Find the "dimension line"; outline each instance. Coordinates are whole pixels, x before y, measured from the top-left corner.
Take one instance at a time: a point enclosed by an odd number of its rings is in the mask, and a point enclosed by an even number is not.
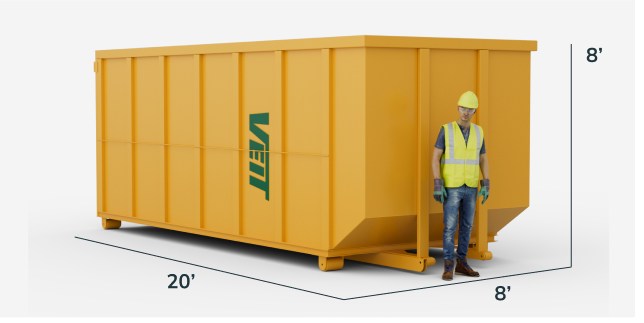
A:
[[[571,226],[570,237],[570,268],[572,268],[573,260],[573,251],[572,247],[573,241],[573,217],[572,219],[573,211],[573,183],[572,179],[573,173],[573,155],[572,151],[573,147],[573,135],[572,131],[573,123],[573,109],[572,111],[573,104],[572,87],[573,83],[572,54],[572,44],[570,44],[570,128],[570,187],[570,222]]]
[[[570,268],[571,267],[565,267],[531,272],[516,274],[502,276],[455,283],[409,289],[375,294],[354,297],[346,298],[342,298],[316,292],[299,288],[273,282],[234,273],[213,268],[183,261],[135,250],[84,238],[75,236],[76,239],[78,239],[104,245],[130,251],[164,259],[177,262],[202,268],[220,272],[254,280],[289,288],[314,294],[340,300],[351,300],[370,297],[386,295],[405,292],[415,291],[425,289],[461,284],[478,282],[488,280],[524,275]]]
[[[294,287],[277,283],[264,280],[252,277],[242,275],[217,269],[195,264],[182,261],[170,258],[152,254],[136,250],[126,248],[105,243],[84,238],[75,236],[75,238],[87,241],[109,246],[121,249],[139,253],[160,258],[177,262],[194,266],[206,269],[212,270],[237,276],[247,278],[280,286],[294,289],[311,293],[336,299],[342,299],[340,298],[329,295],[319,293]]]

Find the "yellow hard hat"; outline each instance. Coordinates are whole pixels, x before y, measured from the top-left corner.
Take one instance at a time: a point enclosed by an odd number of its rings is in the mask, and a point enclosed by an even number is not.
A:
[[[476,95],[471,91],[467,91],[461,95],[458,102],[458,106],[465,107],[463,108],[477,109],[478,107],[478,99]]]

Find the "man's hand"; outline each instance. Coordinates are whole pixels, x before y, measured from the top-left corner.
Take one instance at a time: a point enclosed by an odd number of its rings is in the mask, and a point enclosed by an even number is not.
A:
[[[484,180],[480,180],[481,188],[478,194],[479,197],[483,195],[484,196],[483,199],[482,203],[483,205],[489,196],[490,184],[489,179],[482,179]]]
[[[434,186],[435,186],[434,190],[433,195],[436,201],[443,204],[447,196],[446,191],[444,187],[444,180],[442,179],[434,179]]]

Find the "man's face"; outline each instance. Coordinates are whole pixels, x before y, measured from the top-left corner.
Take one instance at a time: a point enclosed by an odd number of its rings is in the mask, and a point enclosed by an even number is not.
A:
[[[475,109],[470,109],[459,106],[458,105],[457,109],[459,113],[460,120],[465,121],[470,121],[476,111]]]

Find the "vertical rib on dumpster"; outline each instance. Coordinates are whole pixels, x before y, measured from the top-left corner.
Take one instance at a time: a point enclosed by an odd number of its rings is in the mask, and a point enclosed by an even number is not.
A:
[[[104,205],[104,152],[105,142],[101,141],[104,139],[103,114],[103,102],[104,98],[103,91],[103,59],[97,59],[96,86],[96,102],[97,106],[96,113],[97,123],[96,121],[97,151],[97,208],[98,212],[105,212]]]
[[[135,94],[136,92],[134,79],[135,75],[135,66],[136,58],[128,58],[126,60],[126,77],[125,81],[127,90],[126,93],[126,106],[129,106],[130,121],[129,128],[130,128],[128,141],[130,141],[129,145],[131,158],[131,175],[130,173],[131,181],[131,211],[132,217],[137,217],[136,212],[137,209],[136,204],[137,199],[136,188],[136,156],[137,158],[136,149],[136,128],[135,124],[136,122],[135,115],[136,117]]]
[[[320,153],[330,157],[322,157],[321,168],[321,182],[322,186],[320,191],[321,195],[322,234],[321,249],[326,250],[331,248],[331,243],[330,239],[331,231],[330,213],[331,211],[330,205],[331,169],[330,151],[331,143],[330,131],[331,119],[331,102],[330,98],[332,89],[330,76],[332,66],[330,61],[331,57],[331,49],[321,49],[321,74],[322,78],[321,87],[321,128],[322,136],[321,145],[322,145]]]
[[[197,192],[196,197],[197,201],[196,212],[198,216],[197,228],[204,228],[204,215],[203,178],[202,176],[203,172],[203,155],[201,146],[203,146],[202,125],[202,102],[202,83],[202,55],[194,55],[194,70],[193,74],[194,90],[194,107],[193,107],[195,116],[194,123],[195,139],[194,159],[195,171],[194,175],[197,186]]]
[[[418,134],[418,142],[417,189],[416,211],[417,215],[417,257],[421,258],[425,258],[429,257],[428,249],[429,247],[429,192],[429,171],[431,167],[430,161],[429,144],[429,71],[430,49],[419,49],[418,70],[419,83],[418,93],[419,97],[418,102],[418,120],[417,124]]]
[[[285,142],[286,128],[284,97],[284,70],[285,66],[284,61],[285,51],[275,51],[275,108],[271,111],[274,111],[273,126],[274,131],[273,138],[277,137],[279,139],[272,142],[272,150],[279,151],[284,151]],[[270,190],[272,193],[271,195],[274,200],[274,215],[275,219],[274,224],[275,236],[274,240],[278,242],[284,242],[284,203],[285,191],[284,187],[285,183],[285,160],[286,156],[283,154],[274,154],[273,160],[275,172],[273,173]]]
[[[233,65],[235,69],[235,73],[233,73],[233,80],[235,84],[234,89],[235,93],[233,101],[238,109],[239,115],[239,135],[238,149],[240,149],[239,154],[239,211],[237,215],[237,230],[233,234],[243,235],[243,230],[244,196],[244,184],[245,182],[243,174],[244,161],[243,140],[243,133],[245,128],[244,123],[243,95],[243,53],[233,53]]]
[[[166,60],[165,56],[159,56],[159,100],[161,127],[158,142],[162,143],[162,157],[160,160],[162,165],[160,167],[163,171],[163,178],[162,183],[164,192],[162,200],[160,202],[163,207],[163,218],[165,223],[169,222],[168,193],[168,159],[167,133],[167,126],[166,91]]]
[[[489,118],[488,92],[489,50],[478,50],[477,73],[477,91],[480,109],[477,118],[477,122],[484,130],[484,138],[489,138],[491,132],[489,127],[488,116]],[[472,251],[468,253],[468,257],[473,259],[486,260],[491,259],[491,254],[488,250],[488,205],[480,204],[482,197],[477,199],[475,219],[475,230],[474,235],[476,238],[476,244]]]

